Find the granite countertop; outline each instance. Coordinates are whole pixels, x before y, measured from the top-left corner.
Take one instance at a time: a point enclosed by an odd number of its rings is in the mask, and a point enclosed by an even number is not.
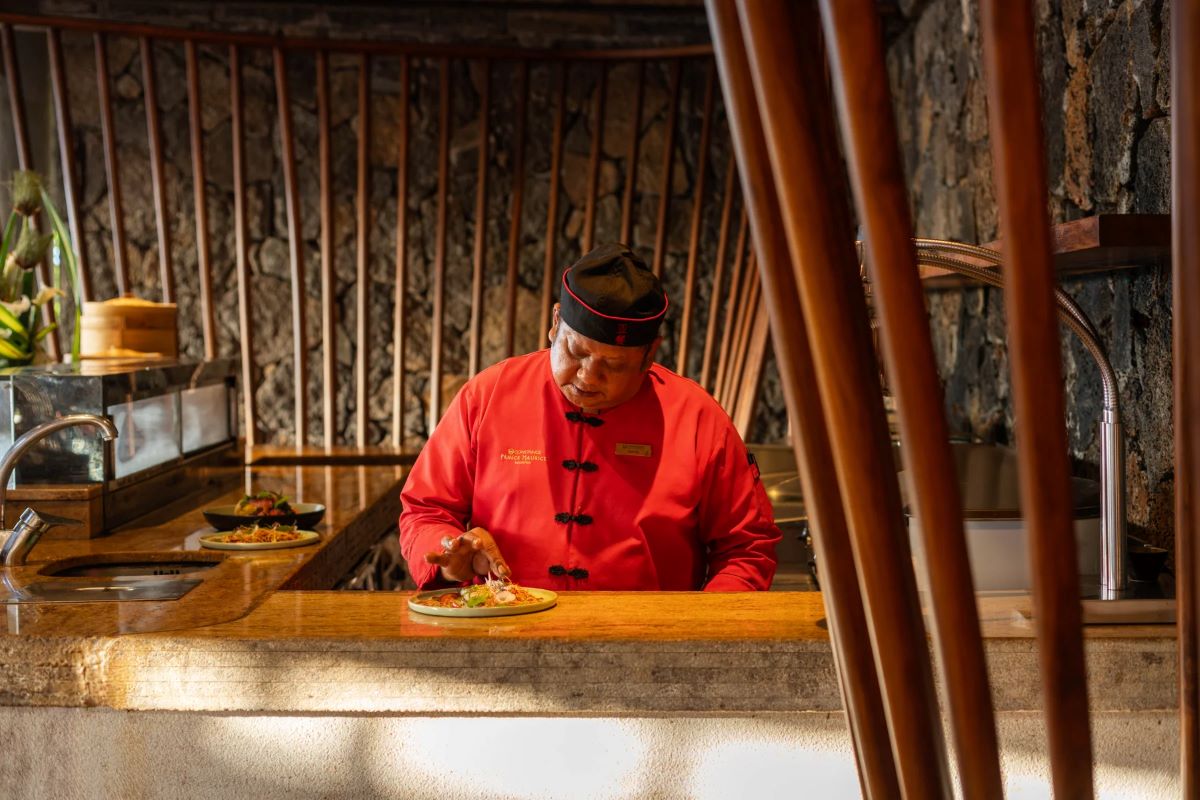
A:
[[[321,544],[306,548],[230,556],[180,602],[9,605],[6,635],[0,635],[0,705],[285,713],[336,712],[518,714],[727,714],[838,710],[840,702],[821,595],[814,592],[735,593],[565,592],[554,609],[522,616],[466,619],[422,615],[407,608],[408,592],[324,592],[395,518],[405,466],[252,467],[250,483],[328,506]],[[1086,629],[1092,703],[1096,709],[1169,709],[1177,706],[1174,626],[1110,625]],[[1037,653],[1026,598],[989,598],[979,600],[998,709],[1031,710],[1039,707]],[[75,555],[193,549],[204,524],[198,508],[162,510],[162,520],[146,520],[103,539],[39,543],[27,568]],[[202,505],[234,501],[241,485]]]
[[[122,634],[191,629],[242,617],[276,589],[330,588],[399,516],[399,489],[408,468],[397,466],[364,466],[360,467],[211,467],[198,470],[190,479],[204,488],[201,493],[178,500],[106,536],[90,539],[43,539],[30,552],[27,565],[11,569],[10,578],[18,587],[46,578],[41,572],[49,563],[72,559],[124,560],[142,554],[180,553],[182,557],[220,560],[218,566],[204,571],[202,583],[175,601],[7,604],[7,625],[0,628],[0,636],[112,636]],[[327,513],[316,528],[321,540],[307,547],[253,551],[218,551],[201,548],[199,536],[213,532],[203,517],[202,508],[235,503],[251,486],[254,490],[271,489],[298,501],[324,503]]]

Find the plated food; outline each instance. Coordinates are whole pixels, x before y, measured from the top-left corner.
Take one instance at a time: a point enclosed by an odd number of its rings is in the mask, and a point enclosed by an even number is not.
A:
[[[229,543],[251,543],[295,541],[301,537],[295,526],[289,526],[276,524],[265,526],[256,525],[240,526],[232,532],[213,539]]]
[[[253,524],[239,527],[228,533],[211,534],[198,538],[201,546],[213,549],[273,549],[305,546],[319,540],[319,535],[312,531],[299,530],[294,526],[276,524],[267,525]]]
[[[216,506],[203,510],[206,520],[219,531],[231,531],[239,527],[265,520],[286,525],[295,525],[302,529],[312,529],[322,520],[326,508],[319,504],[294,502],[284,495],[271,491],[257,491],[245,495],[234,505]]]
[[[410,599],[408,604],[411,609],[420,613],[442,616],[499,616],[529,613],[546,609],[555,605],[557,596],[553,591],[521,587],[509,581],[497,578],[492,578],[484,583],[460,588],[436,590],[419,593]]]

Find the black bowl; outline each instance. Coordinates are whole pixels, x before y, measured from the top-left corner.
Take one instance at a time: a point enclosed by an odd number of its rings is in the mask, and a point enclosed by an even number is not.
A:
[[[1160,548],[1130,537],[1130,541],[1128,546],[1129,570],[1131,580],[1142,582],[1155,582],[1165,569],[1169,553],[1166,549]]]
[[[302,530],[312,530],[324,516],[325,507],[319,504],[294,502],[289,504],[295,513],[282,515],[236,515],[232,512],[236,506],[232,505],[211,507],[203,511],[206,520],[219,531],[231,531],[240,526],[258,523],[266,525],[274,524],[295,525]]]

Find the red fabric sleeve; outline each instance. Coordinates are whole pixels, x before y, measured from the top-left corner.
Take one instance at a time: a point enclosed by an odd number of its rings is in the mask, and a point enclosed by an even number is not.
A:
[[[757,467],[750,463],[745,445],[729,421],[722,417],[723,424],[713,434],[713,449],[702,480],[704,489],[699,510],[700,531],[708,547],[708,579],[704,591],[729,591],[768,590],[777,566],[776,548],[782,534],[774,523],[772,507],[760,480]]]
[[[398,523],[401,551],[415,582],[421,589],[452,585],[442,580],[438,566],[427,563],[424,558],[425,553],[440,551],[442,536],[459,536],[465,531],[470,518],[474,487],[475,457],[472,402],[473,393],[469,384],[460,390],[419,455],[401,490],[402,512]]]

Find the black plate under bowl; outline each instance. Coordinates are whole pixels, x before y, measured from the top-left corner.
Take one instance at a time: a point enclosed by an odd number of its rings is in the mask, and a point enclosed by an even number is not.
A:
[[[271,516],[258,516],[236,515],[232,512],[235,506],[231,505],[211,507],[202,511],[206,519],[217,531],[231,531],[240,526],[258,523],[264,525],[276,524],[295,525],[304,530],[311,530],[321,521],[326,509],[322,504],[292,502],[290,504],[295,513],[291,514]]]

